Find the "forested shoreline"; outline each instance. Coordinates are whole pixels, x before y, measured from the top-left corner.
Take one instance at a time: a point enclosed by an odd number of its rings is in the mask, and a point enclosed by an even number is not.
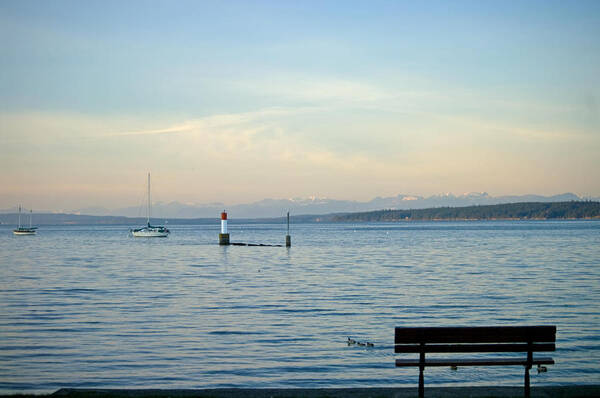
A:
[[[387,222],[410,221],[459,220],[521,220],[570,219],[600,219],[600,202],[584,201],[571,201],[569,202],[557,202],[547,203],[537,202],[457,207],[445,207],[409,210],[395,210],[391,209],[375,211],[334,215],[330,221],[337,222]]]

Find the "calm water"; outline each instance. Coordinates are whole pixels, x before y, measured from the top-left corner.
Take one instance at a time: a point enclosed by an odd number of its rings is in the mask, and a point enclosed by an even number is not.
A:
[[[133,239],[122,226],[69,226],[41,227],[37,236],[13,236],[7,226],[0,227],[0,392],[50,392],[62,387],[147,388],[270,387],[322,387],[417,386],[417,369],[395,369],[392,345],[394,326],[556,324],[558,328],[556,362],[546,373],[532,373],[533,386],[600,382],[600,221],[528,222],[451,222],[387,224],[308,224],[292,226],[292,248],[262,247],[221,247],[216,244],[219,226],[170,226],[172,234],[168,239]],[[426,385],[523,385],[521,367],[466,368],[456,370],[427,368]],[[283,243],[285,230],[279,225],[229,225],[233,242]],[[375,343],[374,349],[347,345],[347,337]]]

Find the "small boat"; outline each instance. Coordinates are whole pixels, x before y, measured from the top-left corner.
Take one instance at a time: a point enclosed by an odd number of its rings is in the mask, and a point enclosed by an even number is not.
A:
[[[170,233],[169,229],[168,229],[163,226],[152,226],[149,222],[147,226],[131,230],[133,237],[167,237]]]
[[[30,210],[30,212],[29,227],[22,227],[21,224],[21,213],[22,209],[20,205],[19,206],[19,213],[18,224],[18,228],[13,230],[13,234],[18,235],[35,235],[36,233],[37,227],[32,227],[32,210]]]
[[[166,227],[162,226],[152,226],[150,223],[151,206],[150,185],[150,173],[148,173],[148,189],[147,193],[148,197],[147,210],[147,226],[130,230],[134,237],[167,237],[170,232]]]

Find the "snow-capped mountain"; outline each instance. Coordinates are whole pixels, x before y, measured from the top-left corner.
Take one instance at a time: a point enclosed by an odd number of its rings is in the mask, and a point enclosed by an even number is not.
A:
[[[278,217],[283,216],[288,211],[294,215],[309,214],[320,214],[367,211],[385,209],[415,209],[437,207],[453,207],[521,202],[551,202],[581,200],[585,199],[571,193],[549,196],[534,195],[504,196],[493,197],[484,192],[474,192],[458,195],[447,193],[427,197],[412,195],[399,195],[391,197],[378,197],[366,202],[320,198],[316,197],[281,199],[267,199],[247,204],[229,205],[222,203],[215,203],[195,205],[174,202],[153,204],[153,215],[157,217],[174,218],[206,218],[217,217],[222,210],[226,209],[231,216],[237,218],[255,218]],[[143,216],[144,209],[140,207],[129,207],[110,211],[102,208],[90,208],[77,210],[76,214],[123,216],[134,217]]]

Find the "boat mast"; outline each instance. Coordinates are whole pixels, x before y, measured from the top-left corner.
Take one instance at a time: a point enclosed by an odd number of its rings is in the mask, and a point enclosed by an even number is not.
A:
[[[18,223],[18,227],[20,230],[21,226],[21,205],[18,206],[19,210]]]
[[[29,227],[31,230],[32,226],[32,209],[30,209],[30,217],[29,222],[30,220],[30,227]]]
[[[148,199],[147,218],[147,222],[149,228],[150,226],[150,219],[151,205],[150,186],[150,173],[148,173],[148,182],[147,186],[148,190]]]

